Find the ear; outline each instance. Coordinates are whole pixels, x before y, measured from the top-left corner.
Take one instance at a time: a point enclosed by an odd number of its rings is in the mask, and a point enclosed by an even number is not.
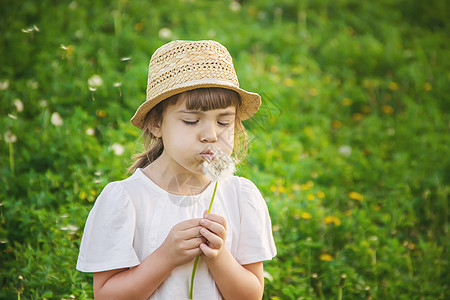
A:
[[[152,134],[157,138],[160,138],[161,136],[161,122],[157,122],[159,123],[151,124],[149,125],[149,129]]]

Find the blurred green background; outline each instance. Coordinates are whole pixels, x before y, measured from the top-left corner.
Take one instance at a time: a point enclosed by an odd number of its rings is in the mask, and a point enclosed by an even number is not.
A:
[[[265,197],[271,214],[279,256],[265,264],[266,284],[264,299],[449,299],[449,229],[450,117],[449,2],[443,0],[419,1],[295,0],[275,1],[262,0],[222,1],[166,0],[162,1],[126,0],[23,1],[3,0],[0,6],[0,299],[92,299],[91,275],[75,271],[75,265],[84,223],[96,197],[107,182],[125,178],[132,155],[141,150],[140,132],[128,122],[145,95],[148,62],[152,53],[162,44],[175,39],[214,39],[225,45],[233,56],[241,87],[262,94],[263,106],[255,117],[245,122],[253,143],[247,161],[239,167],[239,175],[247,177],[257,184]]]

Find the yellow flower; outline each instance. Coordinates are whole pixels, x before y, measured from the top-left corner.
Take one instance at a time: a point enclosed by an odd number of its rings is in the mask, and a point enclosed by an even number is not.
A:
[[[322,253],[320,256],[320,260],[325,261],[333,261],[333,258],[330,254],[326,253]]]
[[[298,184],[294,184],[292,187],[294,191],[299,191],[301,188],[302,187]]]
[[[352,115],[352,119],[355,121],[359,121],[362,120],[364,116],[360,113],[355,113]]]
[[[352,100],[349,98],[344,98],[342,101],[342,105],[347,106],[351,106],[352,104]]]
[[[279,192],[281,193],[285,193],[286,192],[286,188],[284,186],[280,186],[278,189]]]
[[[323,220],[324,223],[328,225],[328,224],[335,223],[333,224],[337,226],[341,225],[341,223],[340,219],[334,216],[325,216]]]
[[[291,78],[285,78],[283,82],[285,86],[290,87],[294,85],[294,80]]]
[[[425,92],[428,92],[432,90],[432,86],[429,82],[425,82],[427,83],[424,83],[423,88]]]
[[[393,106],[387,105],[383,105],[382,108],[383,113],[388,114],[393,114],[394,110],[392,107]]]
[[[331,123],[332,128],[337,129],[341,127],[342,125],[342,123],[338,120],[333,120]]]
[[[300,216],[302,219],[308,220],[312,218],[312,215],[310,213],[306,212],[302,212]]]
[[[364,196],[361,194],[357,192],[353,191],[352,191],[348,194],[349,196],[352,200],[357,200],[355,201],[362,202],[364,200]]]
[[[361,109],[362,111],[362,112],[367,114],[368,113],[371,111],[371,107],[368,105],[364,105],[364,107],[363,105]]]
[[[391,81],[390,83],[389,81],[388,87],[390,90],[395,91],[399,89],[399,87],[398,83]]]
[[[325,193],[321,191],[318,191],[316,194],[318,198],[322,198],[321,199],[325,198]]]
[[[310,88],[308,92],[309,96],[317,96],[319,93],[318,89],[314,88]]]
[[[314,200],[315,198],[315,196],[311,194],[307,194],[307,200],[310,201]]]
[[[271,192],[275,192],[277,189],[278,188],[274,185],[272,185],[271,187],[270,185],[270,190]]]

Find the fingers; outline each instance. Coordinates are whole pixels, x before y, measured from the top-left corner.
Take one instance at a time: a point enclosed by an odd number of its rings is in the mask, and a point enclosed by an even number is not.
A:
[[[207,229],[221,238],[224,239],[226,238],[226,221],[224,217],[219,215],[213,214],[205,214],[205,218],[200,221],[200,225]]]

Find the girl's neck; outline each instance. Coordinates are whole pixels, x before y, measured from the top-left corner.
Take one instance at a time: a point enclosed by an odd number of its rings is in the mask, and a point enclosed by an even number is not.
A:
[[[164,161],[158,158],[158,159],[143,169],[142,168],[143,173],[157,185],[169,193],[179,195],[189,196],[198,194],[205,190],[211,182],[204,174],[196,174],[184,169],[182,170],[173,170],[164,163]]]

